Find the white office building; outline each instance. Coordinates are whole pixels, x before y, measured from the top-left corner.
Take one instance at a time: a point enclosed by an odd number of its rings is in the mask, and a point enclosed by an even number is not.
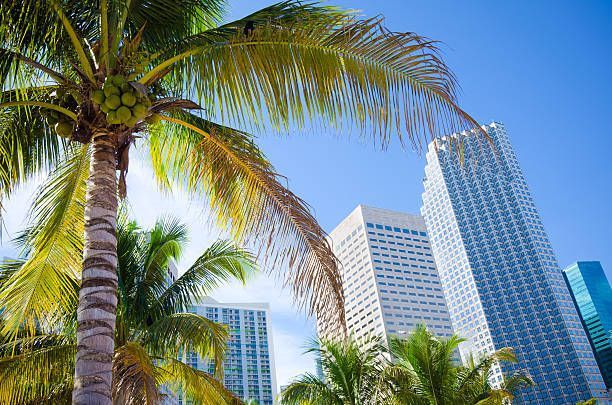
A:
[[[381,336],[385,344],[388,335],[405,335],[411,332],[417,324],[424,324],[437,336],[450,336],[452,332],[450,321],[423,219],[419,216],[360,205],[330,233],[333,250],[340,261],[345,299],[345,310],[348,330],[358,341],[370,335]],[[318,334],[323,337],[333,336],[336,331],[335,326],[327,324],[325,319],[318,319]]]

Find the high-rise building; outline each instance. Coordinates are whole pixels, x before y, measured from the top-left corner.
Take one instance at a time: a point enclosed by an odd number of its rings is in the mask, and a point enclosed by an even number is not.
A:
[[[571,404],[593,397],[602,398],[606,396],[605,387],[593,354],[527,185],[503,125],[495,122],[483,127],[491,137],[489,142],[471,131],[444,137],[430,144],[426,157],[422,214],[424,216],[455,333],[468,339],[460,348],[461,355],[490,353],[504,347],[514,348],[519,364],[505,364],[496,367],[492,383],[500,384],[504,375],[526,369],[535,381],[535,386],[519,393],[514,403],[545,404]]]
[[[417,324],[425,324],[431,331],[440,336],[450,336],[452,332],[449,316],[430,246],[423,219],[418,216],[360,205],[330,233],[333,251],[340,260],[345,301],[345,311],[348,330],[358,341],[369,336],[380,336],[386,345],[387,335],[404,335],[410,333]],[[318,336],[329,337],[335,333],[333,325],[328,325],[324,319],[318,319]]]
[[[199,305],[192,308],[192,312],[203,316],[211,320],[229,326],[229,337],[226,355],[223,365],[223,385],[244,400],[253,400],[260,405],[273,405],[277,394],[269,305],[265,303],[219,303],[209,297]],[[195,353],[187,351],[182,361],[191,366],[203,371],[214,373],[214,363],[209,359],[203,359]],[[182,398],[179,392],[179,404],[188,404]]]
[[[564,269],[564,277],[567,284],[592,347],[601,372],[608,389],[612,389],[612,288],[599,261],[579,261]]]

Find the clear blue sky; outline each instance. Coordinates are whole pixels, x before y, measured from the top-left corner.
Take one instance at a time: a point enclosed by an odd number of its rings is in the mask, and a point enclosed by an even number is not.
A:
[[[612,132],[609,122],[612,116],[612,1],[475,1],[339,0],[327,3],[361,10],[365,16],[385,15],[387,27],[395,31],[412,31],[441,41],[446,59],[458,77],[462,90],[460,104],[480,122],[499,120],[506,126],[560,263],[562,267],[575,260],[600,260],[612,279]],[[359,203],[417,213],[420,207],[424,158],[411,151],[394,150],[379,152],[369,145],[316,134],[286,140],[266,136],[262,141],[264,149],[279,171],[289,177],[291,187],[313,206],[322,225],[329,231]],[[270,3],[259,1],[233,1],[230,16],[239,16]]]

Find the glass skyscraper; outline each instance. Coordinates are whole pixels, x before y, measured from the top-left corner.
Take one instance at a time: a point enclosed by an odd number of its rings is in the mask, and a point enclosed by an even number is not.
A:
[[[425,324],[435,335],[447,337],[452,334],[451,323],[423,219],[419,216],[360,205],[330,233],[333,251],[340,260],[345,301],[345,310],[348,330],[357,341],[372,336],[380,336],[385,344],[388,335],[404,336],[412,331],[417,324]],[[328,325],[325,319],[318,318],[318,334],[323,337],[336,336],[335,325]]]
[[[277,395],[270,318],[268,304],[258,303],[220,303],[208,297],[202,304],[192,308],[192,312],[203,316],[211,320],[228,326],[229,330],[228,346],[223,366],[223,385],[244,400],[253,400],[260,405],[272,405]],[[194,352],[187,352],[181,360],[187,364],[200,370],[213,374],[214,364],[208,359],[202,359]],[[178,404],[188,404],[179,393],[178,398]]]
[[[599,261],[580,261],[571,265],[564,270],[564,276],[579,314],[592,346],[598,364],[608,389],[612,389],[612,289]]]
[[[422,210],[455,332],[468,340],[460,348],[461,355],[489,353],[504,347],[513,348],[519,360],[518,364],[506,364],[496,368],[492,383],[498,385],[502,383],[502,374],[511,374],[518,370],[526,370],[536,383],[535,387],[519,392],[514,403],[541,404],[574,404],[580,400],[607,397],[605,386],[586,336],[519,165],[503,125],[495,122],[483,127],[490,135],[490,143],[473,131],[451,135],[437,140],[429,145],[425,172]]]

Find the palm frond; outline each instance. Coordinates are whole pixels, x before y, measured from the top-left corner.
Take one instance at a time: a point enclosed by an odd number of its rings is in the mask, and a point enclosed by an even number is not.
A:
[[[87,58],[84,40],[90,40],[96,36],[98,16],[91,12],[97,8],[90,2],[60,2],[56,0],[43,2],[36,0],[0,0],[0,48],[13,53],[5,53],[6,58],[0,58],[0,87],[4,87],[5,83],[15,83],[16,79],[27,73],[25,67],[29,64],[20,55],[64,75],[66,71],[76,72],[86,70],[88,66],[74,68],[79,66],[81,58],[83,62]],[[40,78],[38,73],[30,78]],[[79,48],[75,47],[79,43]]]
[[[314,340],[310,342],[307,353],[315,353],[321,358],[321,365],[326,378],[324,382],[310,374],[305,374],[292,381],[281,395],[283,403],[296,404],[353,404],[370,403],[372,399],[381,392],[380,377],[385,367],[386,362],[383,357],[386,351],[379,337],[369,337],[358,343],[351,338],[334,340],[328,339]]]
[[[115,20],[123,21],[124,30],[118,34],[128,36],[133,36],[143,27],[142,48],[154,53],[169,46],[176,46],[184,38],[213,27],[220,21],[225,7],[225,2],[221,0],[134,0],[115,1],[110,13],[116,15]]]
[[[48,0],[47,3],[49,3],[57,15],[63,27],[71,42],[75,52],[77,54],[79,62],[79,68],[84,72],[86,77],[92,82],[95,82],[93,70],[94,68],[93,64],[89,57],[85,51],[83,39],[74,27],[72,22],[66,13],[61,3],[57,0]]]
[[[31,330],[37,325],[52,325],[55,319],[72,310],[76,304],[78,282],[81,269],[81,256],[83,248],[84,206],[86,182],[89,172],[90,153],[87,146],[75,146],[66,156],[66,160],[60,164],[38,191],[30,213],[31,227],[19,238],[29,256],[18,271],[14,272],[4,284],[0,296],[0,307],[3,307],[4,327],[5,332],[15,333],[20,327],[25,326]]]
[[[227,241],[220,240],[214,243],[176,280],[157,298],[158,305],[151,307],[151,313],[168,314],[186,311],[222,284],[233,279],[238,280],[244,283],[257,267],[254,257],[248,252]]]
[[[60,73],[31,58],[25,56],[19,53],[8,49],[0,48],[0,77],[4,77],[6,75],[1,72],[5,72],[12,67],[19,67],[15,66],[16,62],[20,62],[26,65],[34,68],[47,75],[49,78],[54,80],[59,83],[70,83],[66,77]]]
[[[156,384],[157,376],[157,370],[154,361],[140,344],[136,342],[128,342],[116,350],[113,361],[113,398],[116,403],[129,405],[136,404],[158,404],[160,400],[160,394]]]
[[[290,383],[281,393],[281,403],[285,405],[302,405],[306,404],[311,405],[343,405],[344,403],[335,391],[323,381],[313,374],[306,373]]]
[[[309,4],[311,15],[302,19],[296,18],[287,24],[283,18],[294,6],[301,10],[301,2],[284,2],[277,15],[271,13],[267,21],[244,26],[244,30],[235,29],[230,37],[221,29],[205,32],[189,40],[191,46],[183,44],[183,52],[173,54],[141,80],[146,82],[160,71],[173,68],[171,82],[182,96],[198,99],[210,113],[219,113],[223,121],[237,122],[242,125],[259,124],[268,120],[277,128],[287,129],[291,123],[303,124],[307,117],[321,116],[338,126],[354,123],[364,133],[371,133],[384,148],[396,135],[402,143],[409,141],[416,146],[426,145],[433,137],[479,127],[478,123],[456,105],[456,79],[440,57],[436,42],[412,33],[392,33],[384,27],[382,17],[364,20],[336,9]]]
[[[221,375],[224,355],[226,350],[226,343],[228,336],[227,328],[223,325],[212,321],[200,315],[192,313],[175,313],[156,320],[144,330],[143,343],[153,354],[168,356],[172,355],[177,356],[182,352],[189,350],[195,352],[202,358],[208,358],[215,363],[216,375]]]
[[[205,405],[209,404],[228,405],[239,405],[242,401],[238,398],[211,375],[207,373],[191,367],[173,358],[166,358],[159,367],[160,373],[159,384],[168,384],[173,387],[175,392],[178,391],[195,405]]]
[[[455,393],[457,377],[457,369],[453,364],[453,354],[463,340],[455,336],[445,339],[436,337],[422,325],[418,325],[406,340],[391,336],[389,340],[390,351],[397,367],[397,373],[403,372],[403,379],[409,379],[417,382],[415,393],[426,399],[435,403],[451,401],[456,397]],[[402,394],[410,394],[410,390]]]
[[[184,247],[187,241],[187,227],[176,218],[166,217],[157,220],[153,228],[147,232],[147,237],[148,241],[144,259],[142,279],[139,288],[141,290],[148,290],[148,294],[152,294],[157,298],[163,291],[167,283],[167,270],[170,265],[179,261],[181,257]]]
[[[220,226],[228,227],[237,241],[255,245],[260,251],[267,268],[276,271],[287,269],[283,276],[285,284],[292,287],[293,294],[299,305],[307,307],[310,313],[335,314],[338,325],[344,325],[342,285],[336,259],[326,239],[326,234],[320,227],[304,202],[281,184],[279,177],[248,134],[212,123],[189,114],[177,114],[163,118],[174,125],[164,124],[149,137],[151,155],[156,174],[162,185],[176,184],[185,186],[193,194],[207,198]]]
[[[33,175],[53,168],[63,157],[65,143],[47,126],[39,108],[27,106],[0,108],[0,198],[6,198],[10,196],[13,189],[31,179]],[[35,90],[18,90],[2,92],[0,103],[6,103],[22,101],[24,97],[34,101],[44,100],[53,89],[46,88]]]
[[[25,404],[58,403],[70,398],[72,386],[72,375],[74,368],[74,357],[76,353],[76,344],[59,336],[38,336],[34,339],[27,339],[27,343],[20,345],[21,352],[12,355],[8,354],[16,348],[13,342],[7,347],[0,349],[4,354],[0,359],[0,403],[11,404]]]

